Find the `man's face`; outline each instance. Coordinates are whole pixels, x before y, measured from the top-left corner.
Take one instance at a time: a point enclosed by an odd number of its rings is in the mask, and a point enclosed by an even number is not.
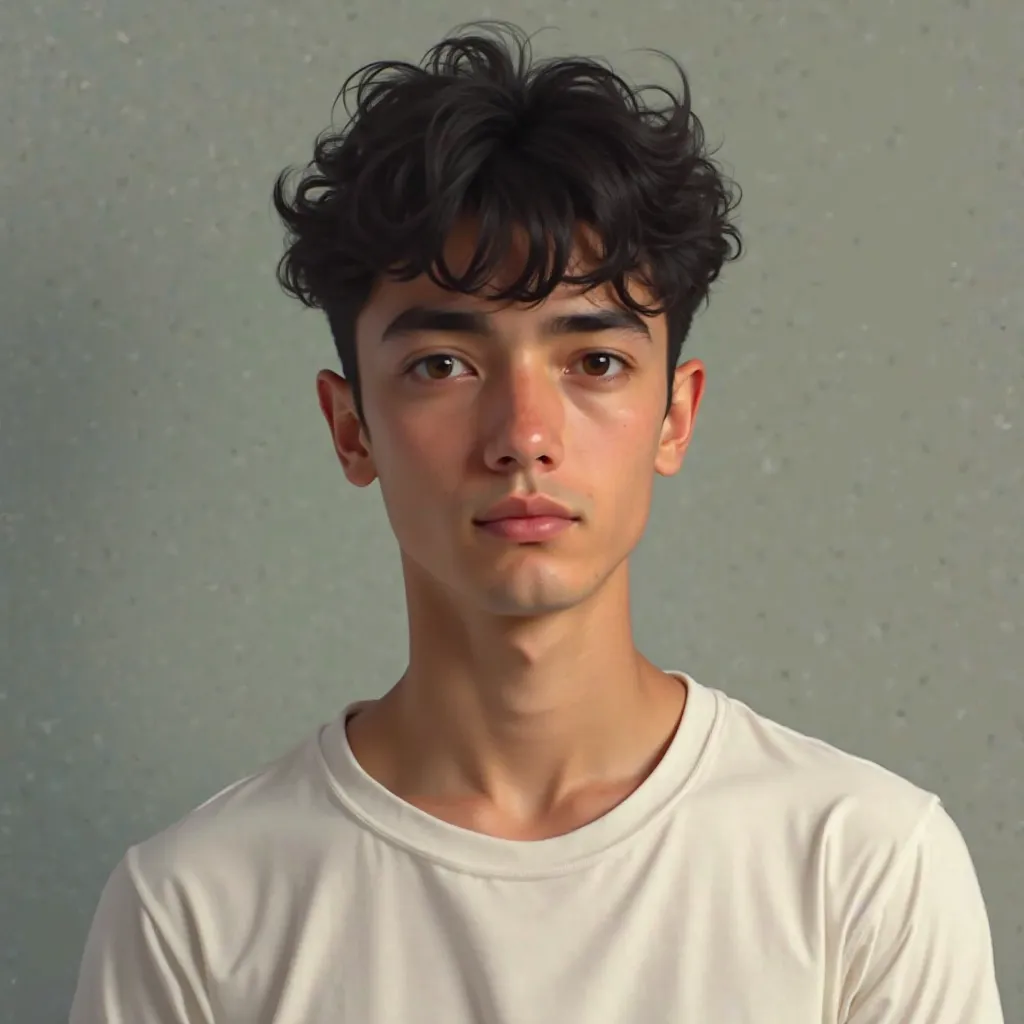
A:
[[[704,368],[694,360],[675,370],[675,403],[666,417],[667,336],[664,316],[643,318],[624,310],[611,289],[589,291],[562,287],[537,307],[501,306],[482,298],[453,294],[422,278],[409,282],[381,281],[357,321],[357,351],[368,436],[359,426],[347,382],[326,370],[318,378],[320,400],[348,479],[362,487],[377,479],[406,570],[420,587],[444,590],[446,600],[502,616],[535,616],[575,606],[590,597],[621,566],[641,537],[648,518],[655,472],[669,476],[680,468],[703,388]],[[493,520],[495,504],[511,497],[551,499],[566,513],[525,521]],[[470,237],[453,238],[446,256],[454,271],[473,250]],[[527,505],[512,514],[535,511]]]

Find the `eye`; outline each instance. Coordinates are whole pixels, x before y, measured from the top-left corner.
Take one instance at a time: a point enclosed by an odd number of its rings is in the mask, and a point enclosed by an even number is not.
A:
[[[405,372],[409,376],[428,381],[441,381],[458,376],[456,369],[459,365],[466,366],[461,359],[449,354],[440,353],[424,357],[411,364]]]
[[[609,352],[596,351],[585,354],[577,363],[582,367],[584,375],[600,379],[613,379],[621,373],[629,370],[629,366],[624,359]],[[617,366],[619,372],[614,372]]]

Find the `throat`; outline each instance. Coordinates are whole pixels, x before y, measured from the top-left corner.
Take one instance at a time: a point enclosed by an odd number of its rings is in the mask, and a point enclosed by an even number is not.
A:
[[[581,756],[574,759],[572,750],[562,750],[547,774],[538,772],[536,760],[513,757],[490,741],[485,731],[466,729],[458,735],[438,736],[420,716],[403,714],[391,694],[368,706],[345,723],[350,750],[363,771],[400,800],[448,824],[497,838],[535,842],[570,833],[608,814],[643,785],[668,751],[684,713],[687,693],[684,681],[656,670],[658,678],[652,680],[634,714],[615,723],[600,743],[586,736],[587,764]],[[529,769],[517,770],[516,763],[529,764]]]

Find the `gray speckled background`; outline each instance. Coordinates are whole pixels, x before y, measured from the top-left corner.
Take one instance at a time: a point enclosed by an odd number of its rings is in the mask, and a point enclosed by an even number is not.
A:
[[[541,36],[540,49],[604,53],[637,78],[658,67],[639,47],[670,48],[691,72],[698,110],[742,186],[749,257],[729,270],[690,347],[709,362],[709,388],[687,469],[661,487],[636,574],[639,639],[650,656],[737,695],[767,714],[881,763],[942,795],[972,847],[990,910],[1008,1022],[1024,1020],[1024,404],[1024,6],[1016,0],[564,2],[485,9],[467,0],[291,0],[290,4],[42,0],[0,7],[0,359],[0,1021],[10,1024],[64,1019],[87,926],[104,880],[127,845],[159,829],[222,786],[283,751],[355,695],[380,693],[403,668],[405,629],[397,557],[378,498],[345,485],[315,402],[314,372],[334,360],[325,322],[279,296],[272,275],[282,236],[268,204],[272,178],[285,164],[304,162],[344,75],[371,57],[414,57],[452,23],[492,13],[562,28]]]

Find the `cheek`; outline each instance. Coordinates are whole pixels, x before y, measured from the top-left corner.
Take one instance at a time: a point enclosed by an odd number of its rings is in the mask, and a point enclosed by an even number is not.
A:
[[[567,452],[567,482],[578,481],[592,496],[598,506],[606,508],[612,520],[621,528],[627,520],[642,525],[646,520],[653,489],[654,465],[660,438],[660,423],[653,423],[649,414],[623,410],[620,414],[597,426],[591,424],[578,432],[571,447]]]
[[[396,532],[422,531],[434,512],[444,516],[447,506],[446,496],[457,503],[465,456],[463,449],[465,443],[464,432],[451,434],[426,417],[393,416],[373,434],[373,455],[382,497]]]
[[[571,442],[567,455],[572,451],[572,459],[595,476],[595,481],[605,477],[610,486],[613,480],[647,475],[651,473],[660,438],[661,424],[653,422],[646,408],[635,409],[632,404],[627,407],[612,408],[600,417],[580,417],[571,432]]]
[[[467,431],[436,416],[407,414],[392,417],[386,428],[382,458],[388,463],[393,463],[409,476],[420,480],[437,478],[442,481],[448,478],[461,467],[467,442]]]

